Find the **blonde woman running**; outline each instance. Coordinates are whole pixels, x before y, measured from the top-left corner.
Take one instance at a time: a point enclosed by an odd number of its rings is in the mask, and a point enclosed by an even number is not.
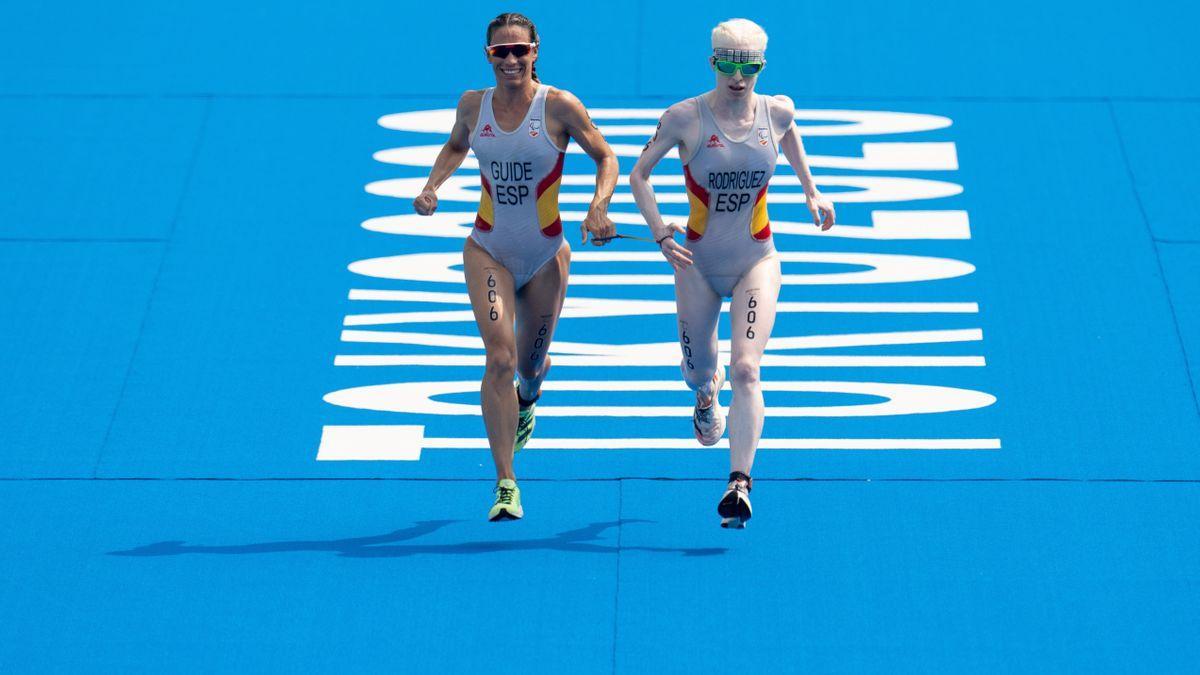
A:
[[[746,19],[731,19],[714,27],[709,65],[715,72],[716,86],[710,91],[671,106],[661,118],[658,129],[632,171],[630,181],[636,202],[663,254],[674,269],[679,338],[683,354],[681,367],[686,384],[696,393],[692,427],[698,442],[709,447],[720,440],[726,423],[717,397],[725,378],[718,361],[717,326],[723,298],[730,298],[732,403],[729,416],[730,472],[728,487],[717,506],[723,527],[742,528],[751,516],[751,471],[763,424],[764,405],[761,390],[759,364],[773,326],[781,279],[780,263],[773,243],[767,211],[767,189],[781,149],[801,181],[815,225],[825,231],[834,225],[834,206],[816,190],[794,122],[794,105],[788,97],[755,94],[758,76],[765,66],[766,34],[760,26]],[[686,227],[663,222],[649,180],[653,168],[674,147],[682,162],[690,210]],[[674,240],[674,233],[686,234],[683,244]]]

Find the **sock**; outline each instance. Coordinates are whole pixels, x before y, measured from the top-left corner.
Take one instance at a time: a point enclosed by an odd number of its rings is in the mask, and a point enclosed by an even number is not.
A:
[[[531,399],[526,399],[522,394],[522,386],[525,382],[518,377],[518,385],[516,389],[519,406],[522,408],[527,408],[533,405],[540,397],[540,391]]]

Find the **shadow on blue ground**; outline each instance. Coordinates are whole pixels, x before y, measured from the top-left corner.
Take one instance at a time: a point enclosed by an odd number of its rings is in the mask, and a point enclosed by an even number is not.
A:
[[[528,539],[470,541],[458,543],[426,544],[400,544],[434,533],[451,524],[462,521],[448,520],[420,521],[408,528],[380,535],[332,540],[299,540],[227,545],[189,545],[182,541],[163,541],[127,550],[110,552],[109,555],[140,557],[165,556],[187,554],[232,554],[236,555],[312,551],[329,551],[345,557],[382,558],[402,557],[421,554],[473,554],[509,551],[552,550],[569,552],[614,554],[623,551],[639,551],[657,553],[676,553],[686,556],[706,556],[723,555],[729,549],[722,547],[682,548],[671,547],[604,545],[597,542],[605,530],[629,524],[654,522],[634,518],[588,524],[584,527],[559,533],[554,536]]]

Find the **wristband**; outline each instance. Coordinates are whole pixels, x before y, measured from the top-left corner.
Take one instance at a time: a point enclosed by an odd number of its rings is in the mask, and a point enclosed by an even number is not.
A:
[[[656,240],[656,244],[657,244],[661,247],[662,242],[666,240],[667,239],[672,237],[672,233],[668,233],[661,238]]]

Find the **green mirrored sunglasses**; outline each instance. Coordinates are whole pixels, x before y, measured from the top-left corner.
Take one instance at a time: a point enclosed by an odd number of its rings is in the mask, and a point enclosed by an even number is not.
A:
[[[738,62],[722,60],[715,60],[715,66],[717,71],[724,75],[732,76],[739,69],[744,77],[748,77],[758,74],[765,66],[765,62]]]

